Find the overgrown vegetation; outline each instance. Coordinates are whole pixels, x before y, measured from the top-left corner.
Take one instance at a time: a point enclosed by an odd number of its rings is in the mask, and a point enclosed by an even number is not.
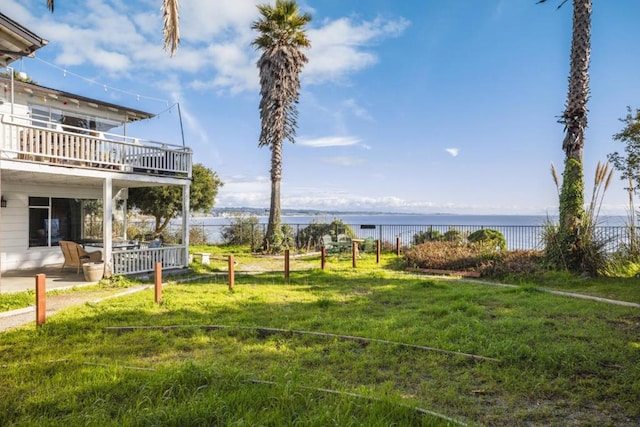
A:
[[[350,238],[355,238],[356,235],[352,227],[346,224],[340,219],[333,219],[330,223],[320,222],[312,222],[307,226],[298,231],[296,238],[300,247],[305,247],[307,251],[317,248],[321,245],[321,240],[323,235],[330,235],[335,240],[339,234],[344,234]]]

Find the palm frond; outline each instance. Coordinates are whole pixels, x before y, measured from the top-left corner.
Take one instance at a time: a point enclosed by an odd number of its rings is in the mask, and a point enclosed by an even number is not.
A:
[[[163,0],[162,9],[164,24],[163,30],[164,42],[164,49],[170,51],[170,56],[174,55],[180,41],[179,26],[179,0]]]

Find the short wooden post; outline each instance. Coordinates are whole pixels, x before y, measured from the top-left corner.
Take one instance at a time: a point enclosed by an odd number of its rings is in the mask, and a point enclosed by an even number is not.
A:
[[[354,268],[358,267],[357,266],[358,246],[356,242],[352,242],[352,267]]]
[[[378,240],[376,240],[376,261],[377,265],[380,261],[381,247],[381,242],[378,238]]]
[[[399,256],[400,256],[400,239],[399,235],[396,239],[396,255]]]
[[[162,263],[156,261],[154,271],[154,281],[155,297],[155,301],[158,305],[162,302]]]
[[[323,245],[321,248],[321,269],[324,271],[326,267],[326,247]]]
[[[289,249],[285,249],[284,256],[284,275],[285,281],[289,281],[290,258],[290,251]]]
[[[233,290],[235,282],[235,267],[234,256],[229,254],[228,259],[228,288],[229,290]]]
[[[46,274],[37,274],[35,278],[36,294],[36,325],[41,326],[45,323],[46,319]]]

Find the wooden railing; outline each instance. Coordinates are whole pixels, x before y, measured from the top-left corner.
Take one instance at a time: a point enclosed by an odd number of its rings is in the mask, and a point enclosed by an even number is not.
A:
[[[165,246],[158,248],[152,248],[125,250],[116,251],[112,252],[113,270],[113,275],[126,275],[150,272],[154,271],[156,263],[161,263],[163,269],[179,268],[185,266],[186,251],[184,246]]]
[[[119,135],[102,133],[80,128],[41,121],[20,116],[2,115],[1,124],[2,128],[0,146],[4,158],[88,168],[107,169],[124,172],[191,177],[192,153],[189,148]]]

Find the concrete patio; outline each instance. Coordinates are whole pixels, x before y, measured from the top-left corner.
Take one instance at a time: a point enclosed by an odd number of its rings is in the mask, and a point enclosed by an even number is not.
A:
[[[56,264],[35,269],[21,270],[14,270],[3,272],[0,277],[0,293],[14,293],[29,290],[35,291],[35,279],[37,274],[46,274],[46,291],[68,289],[75,287],[85,286],[97,283],[98,282],[89,282],[85,280],[82,269],[78,275],[75,268],[66,268],[61,272],[61,264]]]

